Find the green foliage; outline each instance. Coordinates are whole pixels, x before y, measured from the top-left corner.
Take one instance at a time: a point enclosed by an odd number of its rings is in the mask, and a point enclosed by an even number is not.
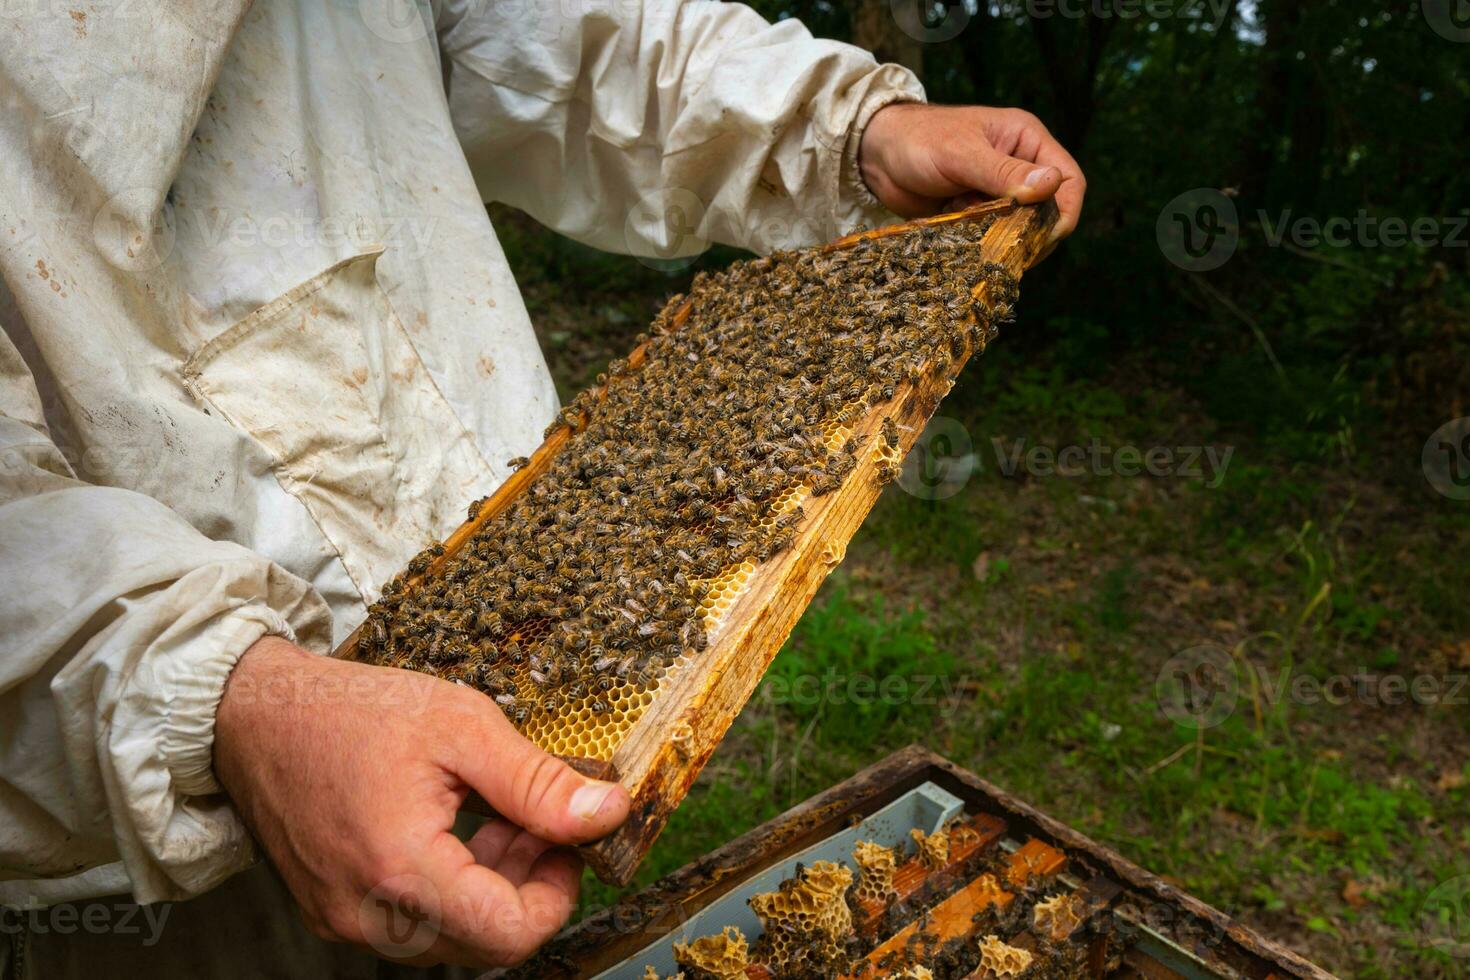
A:
[[[839,575],[826,586],[820,599],[811,605],[767,673],[757,697],[801,725],[819,725],[818,744],[835,744],[857,749],[893,739],[893,727],[920,721],[943,709],[946,685],[955,672],[955,657],[937,647],[921,611],[911,610],[890,614],[881,595],[856,596],[846,578]]]

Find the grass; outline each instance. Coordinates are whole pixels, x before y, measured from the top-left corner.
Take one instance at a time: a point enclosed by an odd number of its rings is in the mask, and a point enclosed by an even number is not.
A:
[[[936,501],[887,490],[640,872],[638,888],[909,742],[922,742],[1345,977],[1470,977],[1470,960],[1445,956],[1422,928],[1425,912],[1448,915],[1444,884],[1470,873],[1470,684],[1453,686],[1470,672],[1470,506],[1435,496],[1416,472],[1422,439],[1309,407],[1310,385],[1282,386],[1224,358],[1213,376],[1197,363],[1174,379],[1155,361],[1108,360],[1096,329],[1071,323],[1055,345],[1022,358],[1002,341],[967,372],[941,410],[969,434],[978,468],[958,494]],[[627,346],[632,335],[682,282],[621,259],[619,280],[595,253],[558,243],[553,273],[522,274],[533,313],[558,380],[567,394]],[[1131,477],[1106,464],[1065,477],[1006,462],[1018,438],[1027,446],[1232,447],[1224,471]],[[1159,679],[1176,655],[1203,645],[1218,652],[1234,708],[1208,728],[1173,721],[1159,695]],[[552,249],[522,223],[496,215],[517,273]],[[560,285],[608,282],[568,302]],[[586,895],[593,909],[616,895],[594,882]],[[1383,680],[1421,681],[1418,700]],[[1353,401],[1326,377],[1335,405]]]

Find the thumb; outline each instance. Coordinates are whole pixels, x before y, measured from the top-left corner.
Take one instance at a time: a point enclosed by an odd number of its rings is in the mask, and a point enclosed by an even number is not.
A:
[[[628,792],[618,784],[587,778],[521,735],[487,697],[480,725],[458,726],[455,773],[505,818],[544,840],[555,844],[578,844],[598,840],[626,821],[631,802]]]
[[[1035,203],[1055,195],[1064,177],[1056,167],[1041,165],[1001,153],[984,140],[976,140],[967,144],[963,153],[957,153],[944,162],[941,169],[956,183],[965,188],[977,190],[992,197],[1010,197],[1023,204]]]

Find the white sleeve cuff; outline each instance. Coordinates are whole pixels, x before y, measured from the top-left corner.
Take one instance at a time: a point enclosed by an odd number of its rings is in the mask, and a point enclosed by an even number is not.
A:
[[[871,119],[883,108],[896,103],[924,103],[926,99],[922,86],[909,70],[895,64],[883,64],[878,70],[882,78],[862,101],[849,129],[841,161],[840,194],[847,212],[857,216],[854,222],[874,227],[893,222],[896,218],[875,196],[862,178],[859,161],[862,138]]]
[[[176,657],[163,657],[153,670],[160,692],[169,692],[162,709],[161,754],[179,796],[205,796],[223,791],[214,774],[212,762],[215,718],[226,680],[243,653],[263,636],[276,635],[295,642],[295,632],[282,615],[263,605],[248,605],[223,613],[209,626],[206,655],[187,660]]]
[[[861,176],[859,157],[862,138],[871,119],[880,110],[895,103],[921,103],[925,101],[922,89],[904,88],[884,88],[871,94],[860,107],[849,133],[844,150],[842,170],[842,192],[849,197],[859,206],[866,209],[882,209],[888,214]]]
[[[327,608],[305,583],[256,555],[207,564],[179,577],[162,590],[121,601],[131,609],[94,637],[86,650],[65,667],[51,687],[74,725],[66,731],[73,758],[90,749],[96,755],[101,801],[110,819],[110,834],[138,902],[183,899],[207,889],[255,860],[251,837],[214,776],[213,757],[216,712],[230,672],[247,649],[261,637],[275,633],[316,649],[331,626]],[[203,551],[235,551],[234,547],[210,544]],[[102,723],[95,729],[86,720],[88,711]]]

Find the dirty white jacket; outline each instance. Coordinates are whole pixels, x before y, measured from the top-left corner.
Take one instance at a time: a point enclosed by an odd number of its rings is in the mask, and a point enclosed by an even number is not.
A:
[[[771,25],[743,5],[669,0],[257,0],[102,0],[73,4],[9,3],[0,18],[0,687],[0,904],[48,903],[130,891],[140,902],[191,897],[251,862],[251,841],[211,773],[212,720],[225,678],[240,654],[262,634],[279,633],[324,653],[356,625],[382,583],[418,549],[449,531],[508,475],[507,460],[533,450],[556,407],[554,388],[482,201],[506,201],[567,235],[608,250],[682,256],[716,240],[762,250],[821,239],[886,219],[855,173],[855,144],[869,116],[888,102],[923,98],[915,78],[848,45],[814,39],[794,20]]]

